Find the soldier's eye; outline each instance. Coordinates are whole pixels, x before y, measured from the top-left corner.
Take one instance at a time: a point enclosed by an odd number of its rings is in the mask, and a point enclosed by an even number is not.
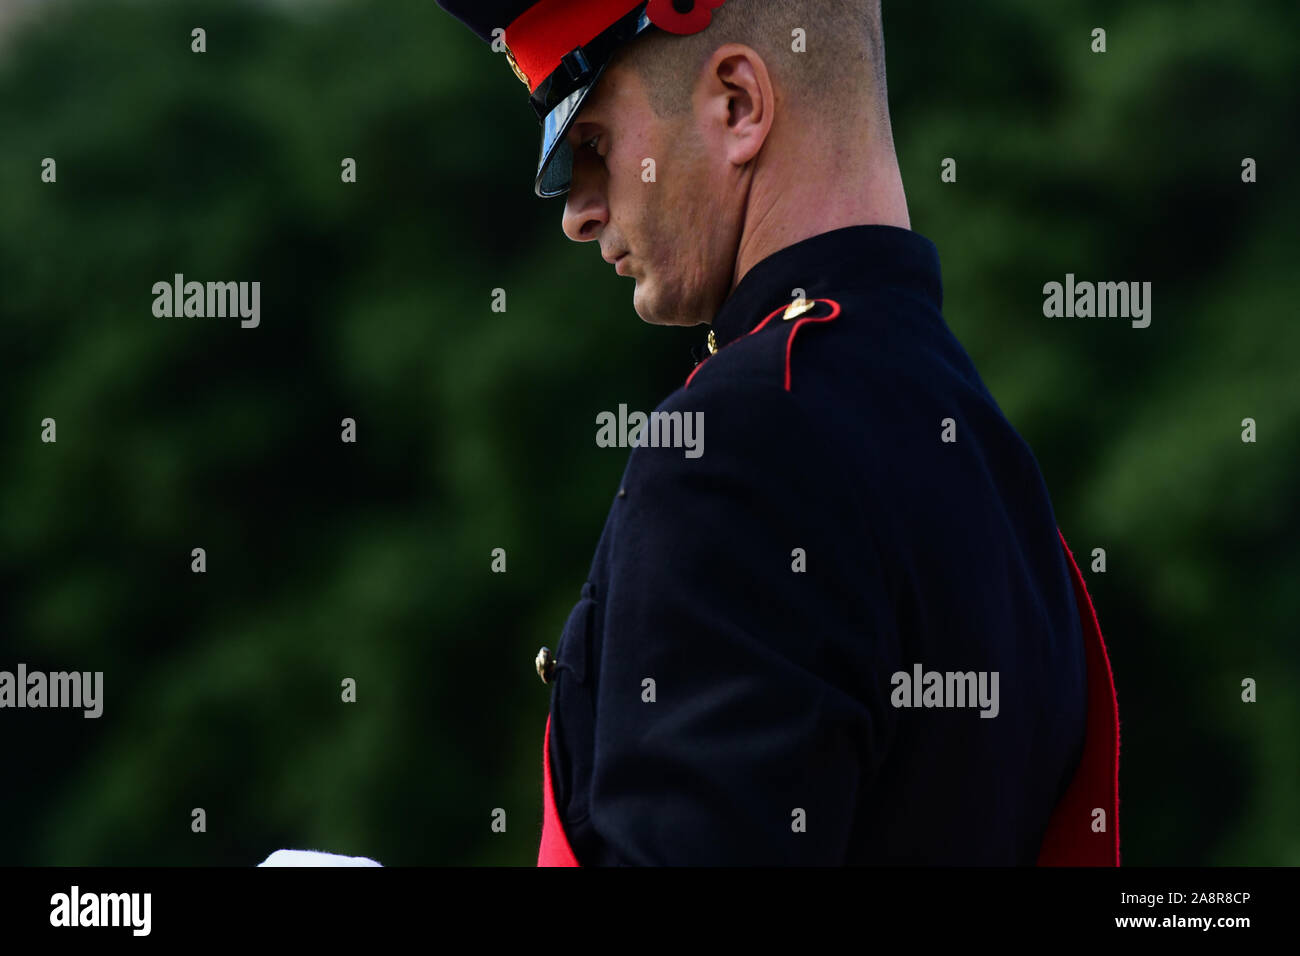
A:
[[[583,147],[590,147],[594,152],[597,148],[600,137],[601,136],[597,135],[583,143]]]

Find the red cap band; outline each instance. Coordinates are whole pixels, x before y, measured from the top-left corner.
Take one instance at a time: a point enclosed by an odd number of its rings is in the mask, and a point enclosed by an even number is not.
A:
[[[560,66],[561,58],[575,48],[589,43],[615,22],[638,6],[637,0],[539,0],[506,28],[505,41],[520,70],[526,75],[530,93],[536,92],[541,83]]]
[[[531,94],[560,66],[562,57],[577,47],[585,46],[618,20],[638,6],[637,0],[539,0],[505,29],[505,41],[518,69],[524,75]],[[650,0],[645,13],[654,25],[668,32],[682,35],[700,32],[709,25],[714,10],[726,0],[698,0],[687,14],[673,10],[671,0]]]

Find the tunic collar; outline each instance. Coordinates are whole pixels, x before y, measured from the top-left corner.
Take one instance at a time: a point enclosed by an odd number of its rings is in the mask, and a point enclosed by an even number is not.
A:
[[[717,349],[751,331],[774,310],[793,301],[801,288],[808,299],[835,298],[851,291],[864,291],[889,287],[925,296],[939,310],[942,305],[942,287],[938,251],[931,241],[918,233],[898,227],[877,224],[848,226],[822,233],[778,250],[753,266],[730,293],[711,326]]]

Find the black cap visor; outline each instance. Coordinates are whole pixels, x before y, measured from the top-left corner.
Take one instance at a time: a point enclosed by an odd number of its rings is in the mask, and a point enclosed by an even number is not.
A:
[[[570,187],[574,153],[567,139],[567,134],[586,100],[618,49],[652,26],[644,13],[644,4],[614,23],[585,47],[578,47],[562,58],[561,66],[539,86],[530,101],[542,124],[542,139],[534,191],[539,197],[548,198],[564,195]]]
[[[542,140],[534,191],[539,197],[548,198],[564,195],[570,187],[573,161],[573,151],[567,139],[567,135],[581,108],[607,65],[598,68],[590,83],[572,92],[549,112],[542,121]]]

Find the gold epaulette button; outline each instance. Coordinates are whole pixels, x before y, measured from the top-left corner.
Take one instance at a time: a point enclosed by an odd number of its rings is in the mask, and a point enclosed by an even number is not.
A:
[[[808,312],[814,308],[815,301],[804,298],[796,299],[787,307],[783,316],[783,320],[790,320]]]

